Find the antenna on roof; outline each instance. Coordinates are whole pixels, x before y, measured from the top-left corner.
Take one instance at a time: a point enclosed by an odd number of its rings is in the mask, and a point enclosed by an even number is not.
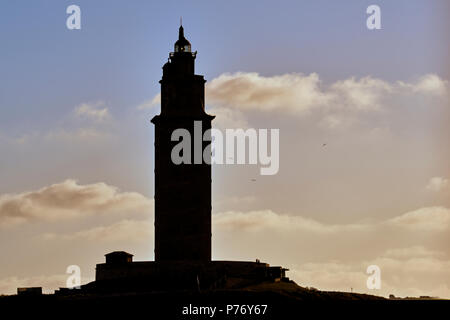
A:
[[[182,26],[182,16],[180,16],[180,26]]]

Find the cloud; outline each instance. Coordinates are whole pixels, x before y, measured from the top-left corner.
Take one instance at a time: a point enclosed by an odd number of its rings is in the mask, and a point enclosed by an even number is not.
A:
[[[242,232],[269,230],[275,230],[281,232],[288,231],[303,232],[326,233],[331,233],[344,230],[357,229],[362,229],[366,226],[357,224],[341,225],[329,225],[321,223],[317,221],[300,216],[295,216],[278,214],[270,210],[264,210],[260,211],[240,212],[230,211],[213,215],[213,220],[216,227],[228,230],[238,230]]]
[[[55,233],[46,233],[42,236],[45,240],[54,241],[76,241],[85,240],[95,242],[115,242],[138,243],[145,239],[150,238],[153,233],[153,229],[154,227],[151,222],[144,220],[137,220],[125,219],[107,226],[100,226],[72,233],[61,234]]]
[[[327,224],[311,219],[296,215],[279,214],[270,210],[251,211],[247,212],[229,211],[213,215],[213,220],[216,226],[228,230],[238,230],[242,232],[267,230],[305,232],[311,232],[319,234],[325,234],[343,232],[360,231],[374,231],[385,226],[392,226],[400,228],[406,228],[418,231],[433,231],[437,232],[446,231],[450,231],[450,209],[443,207],[426,207],[411,211],[385,221],[347,224]]]
[[[401,248],[387,249],[384,255],[384,257],[396,259],[401,260],[401,259],[422,258],[427,258],[442,257],[444,253],[434,250],[430,250],[421,245],[415,246],[405,248]]]
[[[235,207],[237,206],[241,206],[244,204],[252,204],[256,203],[258,199],[257,198],[256,196],[228,196],[217,199],[214,200],[214,207],[228,205],[226,206],[231,206]]]
[[[72,219],[94,214],[106,214],[114,212],[129,212],[150,211],[152,207],[152,201],[138,193],[130,192],[121,192],[115,187],[102,183],[83,185],[78,184],[75,180],[66,180],[64,182],[45,187],[36,191],[27,192],[19,194],[5,194],[0,196],[0,226],[7,226],[34,221],[55,221],[68,219]]]
[[[328,103],[329,97],[321,91],[319,76],[315,73],[306,76],[301,74],[287,74],[268,77],[261,76],[257,73],[249,73],[239,72],[233,74],[225,73],[207,83],[206,92],[207,103],[216,106],[228,107],[246,110],[256,109],[266,111],[271,111],[279,109],[283,109],[295,112],[306,112],[313,108]]]
[[[408,212],[390,219],[368,222],[336,224],[325,223],[312,219],[299,216],[284,215],[268,210],[244,212],[224,212],[213,216],[214,238],[214,251],[219,260],[231,257],[239,259],[245,259],[257,257],[266,262],[280,264],[289,268],[288,276],[302,286],[311,286],[324,290],[339,290],[361,292],[387,296],[392,293],[398,296],[412,296],[427,295],[445,297],[450,297],[450,253],[446,242],[442,240],[442,236],[450,232],[450,209],[438,207],[430,207]],[[366,268],[373,263],[381,268],[382,278],[382,290],[369,290],[366,286],[367,275]]]
[[[393,218],[388,221],[389,224],[418,231],[429,231],[434,232],[450,231],[450,209],[443,207],[425,207],[409,212],[397,217]]]
[[[223,129],[230,128],[244,128],[249,127],[249,125],[243,114],[240,110],[227,108],[211,108],[207,110],[208,114],[216,116],[214,123],[214,127]],[[152,109],[160,104],[160,93],[154,97],[154,98],[143,103],[136,108],[139,110],[148,110]]]
[[[369,76],[360,78],[352,77],[340,80],[330,84],[324,84],[317,73],[307,75],[300,73],[293,73],[270,76],[263,76],[254,72],[223,73],[207,83],[205,92],[207,105],[211,107],[210,112],[218,115],[216,127],[244,127],[247,123],[243,113],[252,111],[269,112],[277,112],[282,114],[303,116],[314,113],[320,114],[319,125],[326,128],[331,129],[346,127],[359,123],[359,117],[376,112],[381,112],[392,109],[399,105],[409,105],[419,97],[436,97],[449,96],[449,83],[435,74],[426,74],[412,82],[397,81],[391,82]],[[147,109],[152,108],[160,103],[160,93],[153,98],[140,105],[138,109]]]
[[[414,92],[427,94],[438,95],[444,95],[448,94],[448,86],[449,84],[447,80],[444,80],[435,74],[426,74],[418,79],[415,83],[407,83],[400,81],[398,82],[399,86],[412,90]]]
[[[75,130],[71,130],[61,129],[48,132],[42,138],[47,141],[68,141],[89,142],[103,140],[108,137],[109,137],[109,133],[104,131],[99,130],[94,128],[79,128]]]
[[[84,118],[90,119],[96,121],[104,121],[110,118],[111,117],[109,111],[107,107],[101,108],[98,107],[104,106],[104,102],[98,102],[96,103],[84,103],[76,107],[74,111],[75,115],[79,117]]]
[[[90,127],[80,127],[82,128],[72,129],[72,130],[64,128],[53,129],[47,132],[36,132],[28,133],[15,137],[5,137],[0,139],[0,143],[5,143],[8,145],[15,146],[36,145],[38,144],[42,146],[43,142],[50,143],[58,142],[73,143],[77,142],[85,144],[95,142],[104,141],[112,135],[109,132]]]
[[[430,179],[426,187],[426,189],[431,191],[438,192],[442,191],[443,189],[447,188],[447,187],[449,183],[448,179],[446,179],[442,177],[434,177]]]
[[[43,275],[28,277],[18,277],[14,276],[0,279],[0,293],[9,295],[17,293],[17,288],[26,287],[43,287],[43,293],[49,294],[54,292],[54,290],[59,288],[66,287],[66,282],[69,275],[67,274],[60,274],[58,275]],[[84,284],[94,280],[89,278],[81,277],[81,283]]]
[[[247,260],[257,257],[265,262],[282,265],[289,268],[288,276],[302,286],[311,286],[324,290],[339,290],[361,292],[387,296],[392,293],[398,296],[427,295],[450,297],[450,264],[448,246],[441,246],[432,240],[440,238],[436,231],[450,232],[450,226],[439,210],[434,214],[435,208],[431,207],[409,212],[390,219],[370,222],[334,224],[321,222],[311,218],[282,214],[269,210],[243,212],[229,211],[213,215],[213,241],[215,260],[230,259]],[[146,220],[125,219],[103,226],[97,226],[70,233],[45,233],[40,237],[49,244],[56,242],[67,241],[96,243],[100,246],[105,243],[124,246],[137,245],[153,237],[153,222]],[[382,289],[373,291],[366,289],[366,267],[373,264],[378,265],[381,269]],[[8,286],[0,281],[0,292],[7,292],[1,288],[19,286],[16,278],[10,278]],[[427,231],[427,237],[418,237],[417,230]],[[40,285],[37,280],[30,285]],[[448,213],[449,209],[440,208]]]
[[[250,126],[248,122],[243,114],[240,110],[225,108],[214,108],[207,110],[208,114],[216,116],[214,120],[213,125],[215,128],[219,128],[223,130],[230,128],[249,128]]]
[[[324,115],[322,119],[319,122],[319,126],[323,128],[334,129],[339,129],[348,128],[355,124],[359,123],[359,121],[357,117],[348,115],[343,115],[338,113],[334,113],[332,114]]]
[[[310,262],[301,264],[293,265],[288,273],[290,277],[295,279],[299,284],[304,286],[313,287],[323,290],[350,292],[352,287],[354,292],[386,296],[393,294],[398,297],[414,296],[416,297],[424,295],[446,298],[450,296],[450,284],[447,279],[450,279],[450,260],[443,260],[430,256],[414,257],[416,256],[402,257],[399,259],[387,257],[387,255],[383,254],[373,259],[364,261],[342,261],[320,262]],[[369,275],[365,273],[369,265],[378,265],[381,271],[381,289],[377,290],[371,290],[367,288],[366,282]],[[414,251],[410,248],[404,248],[405,251]]]
[[[97,108],[105,104],[102,102],[98,102],[93,104],[82,104],[76,107],[67,119],[60,119],[58,127],[48,128],[44,130],[35,130],[31,132],[22,133],[15,135],[7,135],[0,133],[0,145],[14,146],[37,145],[41,146],[45,143],[64,142],[76,142],[83,143],[104,142],[107,137],[112,137],[111,122],[107,121],[112,119],[107,107],[101,108]],[[84,123],[81,125],[75,121],[74,117],[92,120],[96,123],[91,123],[87,125]]]
[[[347,108],[357,111],[367,111],[378,110],[382,108],[382,99],[385,94],[391,94],[394,90],[393,85],[383,80],[366,77],[359,79],[359,80],[353,77],[342,81],[339,81],[331,85],[328,94],[333,97],[332,101],[337,107],[341,106]]]
[[[406,94],[421,94],[442,95],[448,93],[448,82],[443,80],[434,74],[429,74],[422,77],[417,81],[412,83],[400,82],[390,82],[368,76],[358,79],[354,77],[337,81],[328,86],[324,85],[316,73],[305,75],[298,73],[287,74],[265,77],[255,73],[238,72],[233,74],[225,73],[209,82],[206,87],[207,103],[216,106],[235,108],[242,110],[279,111],[285,111],[290,113],[303,114],[316,109],[338,110],[342,109],[356,112],[363,111],[374,111],[382,109],[386,96]]]
[[[139,105],[137,107],[138,110],[146,110],[151,109],[161,104],[161,94],[159,93],[153,98],[146,101],[145,101]]]

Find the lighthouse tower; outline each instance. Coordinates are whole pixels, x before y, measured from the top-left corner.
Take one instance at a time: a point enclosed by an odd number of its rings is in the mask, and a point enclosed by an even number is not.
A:
[[[116,251],[106,254],[106,263],[96,264],[96,281],[82,286],[83,292],[134,292],[155,292],[175,290],[189,290],[210,289],[245,286],[251,283],[289,280],[285,276],[286,269],[280,266],[271,266],[258,260],[254,261],[211,261],[211,172],[210,135],[205,132],[211,128],[211,123],[214,117],[206,113],[204,107],[204,91],[205,81],[202,75],[195,75],[194,68],[196,53],[191,52],[191,45],[184,35],[184,27],[180,26],[178,39],[175,43],[174,52],[170,53],[168,62],[163,66],[163,75],[161,81],[161,112],[151,120],[155,128],[155,261],[141,261],[133,262],[133,254],[121,251]]]
[[[204,86],[206,81],[202,75],[196,75],[194,71],[196,52],[191,52],[191,45],[184,35],[184,29],[180,25],[178,38],[174,46],[174,52],[170,52],[168,61],[163,67],[163,75],[160,81],[161,87],[161,112],[151,120],[155,127],[155,261],[211,261],[211,168],[210,161],[203,161],[203,150],[210,142],[202,142],[201,149],[194,142],[194,135],[203,137],[205,131],[211,128],[211,122],[214,117],[205,112]],[[171,156],[173,148],[181,141],[172,141],[172,133],[178,129],[183,129],[190,133],[190,160],[179,164],[173,162]],[[202,152],[202,161],[198,164],[198,156],[198,152]]]

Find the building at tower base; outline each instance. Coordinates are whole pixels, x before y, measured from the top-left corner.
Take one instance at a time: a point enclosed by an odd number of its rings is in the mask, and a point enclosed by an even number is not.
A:
[[[285,275],[287,269],[277,266],[271,266],[267,263],[243,261],[211,261],[207,262],[195,261],[162,262],[150,261],[132,261],[132,255],[122,251],[106,254],[106,263],[96,265],[96,280],[88,284],[81,286],[81,291],[62,288],[56,293],[63,294],[73,294],[77,292],[102,294],[102,293],[152,292],[163,291],[189,290],[198,291],[220,289],[237,289],[263,282],[271,282],[290,281]]]

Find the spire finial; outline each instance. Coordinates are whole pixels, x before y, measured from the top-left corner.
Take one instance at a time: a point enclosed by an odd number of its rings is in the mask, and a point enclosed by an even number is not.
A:
[[[180,17],[180,22],[179,35],[179,39],[183,39],[184,37],[184,30],[182,24],[182,17]]]

